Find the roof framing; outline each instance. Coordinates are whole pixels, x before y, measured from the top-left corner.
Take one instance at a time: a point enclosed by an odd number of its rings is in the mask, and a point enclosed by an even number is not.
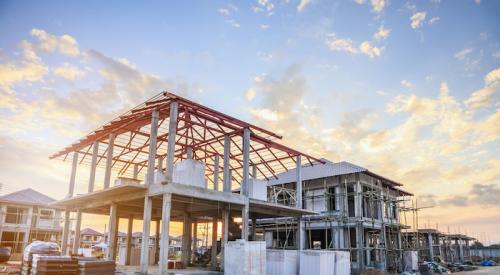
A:
[[[139,172],[139,177],[144,177],[148,159],[148,148],[150,139],[151,115],[154,110],[159,111],[159,118],[156,160],[162,160],[166,158],[170,109],[170,103],[174,101],[178,102],[178,109],[175,153],[174,162],[187,158],[187,148],[191,147],[194,153],[192,158],[205,162],[207,166],[206,175],[209,181],[213,181],[214,161],[216,155],[223,156],[224,147],[223,140],[226,135],[230,137],[231,144],[230,157],[230,168],[233,172],[233,181],[240,183],[242,179],[243,162],[242,137],[244,128],[250,129],[250,164],[256,167],[258,178],[270,179],[280,173],[296,167],[296,156],[301,155],[311,165],[315,162],[323,163],[323,161],[279,143],[282,136],[260,127],[238,119],[169,92],[162,92],[118,117],[92,132],[77,142],[50,156],[50,158],[66,159],[67,155],[73,152],[79,152],[79,163],[90,164],[92,143],[99,142],[98,166],[103,167],[105,162],[99,161],[107,157],[108,139],[109,134],[114,134],[113,169],[120,176],[132,176],[132,167],[138,164]],[[155,161],[158,168],[159,162]]]

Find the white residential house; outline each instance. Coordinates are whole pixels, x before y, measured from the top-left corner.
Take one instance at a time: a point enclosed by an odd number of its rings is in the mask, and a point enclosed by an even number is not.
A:
[[[22,190],[1,196],[0,197],[0,246],[5,247],[10,247],[12,254],[11,260],[20,260],[23,249],[26,245],[35,240],[58,242],[61,240],[62,226],[61,210],[48,205],[56,200],[30,188]]]

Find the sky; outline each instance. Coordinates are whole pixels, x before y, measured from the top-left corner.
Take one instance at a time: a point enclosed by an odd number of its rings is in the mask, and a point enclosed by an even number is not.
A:
[[[500,2],[491,0],[442,0],[418,1],[350,0],[338,1],[306,0],[295,1],[260,0],[256,1],[0,1],[0,180],[3,194],[30,187],[58,199],[66,196],[70,171],[69,162],[49,160],[48,156],[77,140],[128,109],[165,90],[180,94],[220,111],[282,134],[284,143],[306,153],[336,161],[349,161],[404,184],[405,189],[415,194],[419,206],[429,207],[419,212],[420,227],[437,228],[445,232],[469,234],[488,244],[500,242],[500,32]],[[89,169],[80,167],[77,174],[77,192],[86,192]],[[103,228],[103,220],[86,217],[82,225]]]

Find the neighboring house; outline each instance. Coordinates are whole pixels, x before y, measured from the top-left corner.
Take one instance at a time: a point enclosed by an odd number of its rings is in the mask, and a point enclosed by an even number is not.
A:
[[[86,228],[82,230],[81,231],[80,244],[80,248],[90,248],[95,245],[99,243],[104,242],[104,235],[101,233],[97,231],[90,228]]]
[[[59,242],[62,233],[61,214],[61,210],[51,207],[50,204],[56,200],[30,188],[22,190],[1,196],[0,197],[0,246],[6,247],[10,247],[13,255],[11,259],[16,260],[22,253],[25,246],[35,240]]]

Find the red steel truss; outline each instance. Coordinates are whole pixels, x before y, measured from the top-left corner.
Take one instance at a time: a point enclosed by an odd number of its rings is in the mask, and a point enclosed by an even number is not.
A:
[[[296,156],[301,155],[303,159],[311,164],[323,161],[276,142],[282,139],[280,135],[230,116],[169,92],[163,92],[132,109],[96,130],[77,142],[50,156],[51,159],[58,158],[66,159],[71,152],[79,152],[79,163],[90,164],[92,153],[92,145],[95,141],[99,142],[98,166],[103,167],[107,155],[108,139],[109,134],[115,134],[112,169],[120,176],[132,177],[134,164],[138,165],[140,178],[144,176],[147,165],[152,111],[159,110],[159,116],[156,159],[165,159],[167,148],[170,108],[170,103],[176,100],[178,104],[178,111],[175,153],[174,162],[186,159],[188,146],[193,149],[193,159],[205,162],[207,167],[206,177],[213,182],[214,160],[216,155],[220,156],[219,164],[222,168],[222,160],[224,152],[224,136],[228,135],[231,141],[230,160],[230,167],[234,181],[241,182],[243,158],[242,143],[243,130],[247,127],[250,131],[250,165],[256,167],[258,178],[270,179],[280,173],[296,167]],[[221,172],[219,182],[223,181]]]

